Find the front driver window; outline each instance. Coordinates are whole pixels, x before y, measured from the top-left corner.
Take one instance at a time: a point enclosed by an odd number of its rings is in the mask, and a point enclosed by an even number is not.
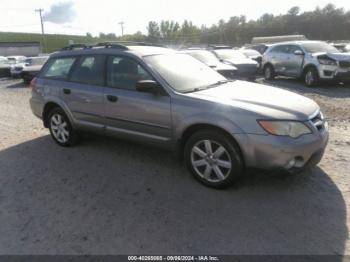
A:
[[[120,88],[122,89],[135,90],[135,86],[138,81],[145,80],[153,80],[153,79],[148,72],[144,70],[142,66],[132,59],[127,57],[109,57],[108,62],[107,81],[107,85],[110,87]]]

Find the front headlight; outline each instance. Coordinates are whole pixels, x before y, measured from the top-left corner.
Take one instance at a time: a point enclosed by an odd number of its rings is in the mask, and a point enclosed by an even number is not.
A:
[[[269,133],[273,135],[282,136],[288,136],[294,138],[300,137],[301,135],[308,134],[312,133],[312,132],[304,123],[296,121],[270,121],[260,120],[262,121],[258,121],[258,122],[263,129]]]
[[[337,64],[337,63],[335,60],[328,58],[321,57],[323,58],[318,58],[319,63],[323,65],[327,65],[336,66]]]

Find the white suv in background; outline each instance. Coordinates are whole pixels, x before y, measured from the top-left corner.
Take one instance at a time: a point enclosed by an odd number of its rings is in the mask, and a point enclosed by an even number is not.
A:
[[[262,65],[265,79],[270,80],[279,75],[291,77],[301,78],[307,86],[313,86],[321,81],[350,82],[350,54],[346,53],[341,53],[333,46],[327,43],[319,41],[299,41],[295,42],[285,42],[272,45],[264,54]]]

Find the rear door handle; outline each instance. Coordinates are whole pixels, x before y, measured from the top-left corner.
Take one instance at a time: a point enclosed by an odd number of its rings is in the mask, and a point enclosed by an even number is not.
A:
[[[107,97],[108,101],[113,102],[117,102],[118,101],[118,97],[116,96],[111,95],[107,95]]]
[[[63,89],[63,93],[68,95],[71,94],[71,90],[69,89]]]

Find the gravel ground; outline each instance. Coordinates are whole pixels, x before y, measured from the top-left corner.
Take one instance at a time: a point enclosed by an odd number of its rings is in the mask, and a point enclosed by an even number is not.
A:
[[[155,149],[106,138],[89,137],[76,147],[67,149],[56,146],[39,120],[32,115],[28,102],[30,91],[17,80],[0,79],[0,254],[180,254],[350,254],[349,227],[350,217],[347,211],[350,206],[350,87],[322,87],[307,89],[294,80],[283,79],[267,83],[301,93],[317,101],[330,122],[330,142],[325,155],[319,166],[302,174],[289,176],[251,171],[232,188],[222,191],[207,188],[194,181],[183,166],[172,154]]]

